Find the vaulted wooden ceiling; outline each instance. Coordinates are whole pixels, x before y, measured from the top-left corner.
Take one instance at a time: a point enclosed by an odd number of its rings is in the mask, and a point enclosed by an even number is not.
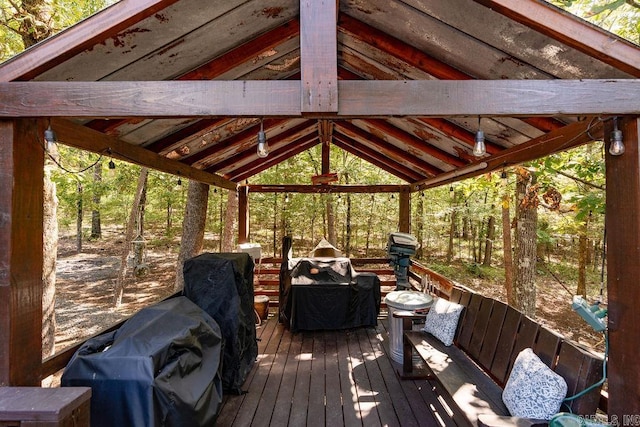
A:
[[[1,116],[33,116],[40,100],[43,108],[38,117],[50,117],[61,142],[230,188],[272,166],[321,143],[335,145],[391,173],[417,189],[525,161],[592,140],[602,134],[598,116],[617,113],[611,105],[623,99],[622,113],[638,113],[640,107],[630,106],[638,85],[623,86],[618,96],[609,100],[610,91],[598,92],[604,79],[634,81],[640,74],[640,48],[538,0],[341,0],[337,4],[320,2],[305,11],[297,0],[232,0],[217,2],[194,0],[124,0],[0,66],[0,82],[14,82],[0,87],[3,103],[10,104],[17,91],[15,82],[67,82],[79,95],[60,94],[61,85],[21,87],[27,94],[15,104],[31,106],[31,113],[16,113],[17,108],[0,108]],[[184,113],[180,104],[189,102],[176,95],[176,114],[145,112],[153,100],[171,110],[171,99],[118,96],[123,86],[83,86],[82,82],[132,82],[130,88],[153,92],[149,82],[168,81],[242,81],[242,89],[208,92],[208,86],[176,86],[174,94],[183,94],[195,105],[193,114]],[[308,100],[316,106],[288,115],[279,88],[298,87],[306,88],[330,98]],[[245,97],[265,107],[242,110],[237,114],[213,114],[196,106],[215,96],[219,111],[230,110]],[[577,82],[594,79],[594,85],[575,91],[569,85],[541,94],[539,88],[553,88],[559,78]],[[257,95],[249,89],[251,81],[280,81],[292,83]],[[256,137],[262,122],[271,151],[265,160],[256,155]],[[464,86],[463,81],[503,81],[532,81],[532,87],[490,85]],[[480,127],[486,135],[486,155],[478,158],[472,154],[475,131]],[[361,109],[349,108],[362,90],[367,93]],[[121,109],[97,109],[111,96]],[[414,86],[388,86],[388,81],[415,82]],[[429,82],[453,81],[444,89]],[[468,98],[471,108],[456,108]],[[508,108],[521,101],[527,108]],[[335,14],[327,19],[325,8]]]

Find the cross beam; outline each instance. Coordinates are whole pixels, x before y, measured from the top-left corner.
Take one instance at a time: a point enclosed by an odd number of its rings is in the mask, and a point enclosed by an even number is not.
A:
[[[338,81],[339,108],[336,113],[325,112],[307,113],[302,111],[300,104],[301,85],[299,81],[194,81],[100,82],[14,82],[0,83],[0,117],[14,118],[31,117],[134,117],[157,118],[238,116],[250,117],[315,115],[321,117],[422,116],[437,117],[470,116],[487,116],[624,115],[640,115],[640,80],[630,79],[613,80],[486,80],[462,81]]]

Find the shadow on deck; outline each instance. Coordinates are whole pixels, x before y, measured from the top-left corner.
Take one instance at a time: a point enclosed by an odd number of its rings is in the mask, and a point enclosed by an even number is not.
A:
[[[238,396],[226,396],[217,421],[219,426],[387,426],[429,426],[456,425],[451,418],[451,411],[443,404],[427,381],[401,381],[395,371],[402,366],[390,359],[386,317],[379,320],[377,327],[335,331],[304,331],[292,334],[272,316],[258,328],[259,346],[258,359],[242,387],[248,393]]]

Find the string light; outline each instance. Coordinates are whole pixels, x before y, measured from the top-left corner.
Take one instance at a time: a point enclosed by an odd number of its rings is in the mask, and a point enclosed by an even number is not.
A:
[[[485,137],[483,132],[480,127],[480,122],[481,118],[478,116],[478,129],[475,136],[475,142],[473,150],[473,156],[478,157],[483,156],[486,152]]]
[[[258,142],[257,149],[257,156],[260,158],[266,158],[269,153],[269,149],[264,130],[263,125],[263,119],[261,119],[260,126],[260,130],[257,137]]]
[[[611,143],[609,149],[609,153],[614,156],[622,155],[625,151],[625,147],[623,143],[623,138],[622,131],[618,128],[617,117],[613,117],[613,126],[614,128],[610,135]]]

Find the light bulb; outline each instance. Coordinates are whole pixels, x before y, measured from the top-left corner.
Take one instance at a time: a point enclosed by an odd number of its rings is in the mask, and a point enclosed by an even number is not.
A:
[[[258,140],[257,153],[258,157],[262,158],[266,158],[268,156],[269,152],[268,144],[266,140],[266,135],[265,133],[262,129],[258,134]]]
[[[614,130],[612,131],[610,136],[611,142],[609,149],[609,153],[614,156],[622,155],[625,151],[625,147],[623,143],[623,138],[622,131],[618,129],[617,122],[617,118],[614,118],[613,121],[614,126]]]
[[[485,140],[484,133],[483,131],[479,129],[476,134],[475,137],[475,142],[473,150],[473,154],[476,158],[477,157],[483,156],[486,152]]]

